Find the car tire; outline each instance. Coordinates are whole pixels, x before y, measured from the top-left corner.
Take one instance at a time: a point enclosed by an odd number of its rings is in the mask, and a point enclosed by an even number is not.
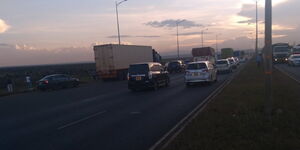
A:
[[[170,79],[167,79],[165,82],[165,87],[169,87],[170,85]]]
[[[186,86],[187,87],[191,87],[191,83],[188,83],[187,81]]]
[[[153,90],[156,91],[157,91],[159,87],[157,82],[154,82],[153,86]]]

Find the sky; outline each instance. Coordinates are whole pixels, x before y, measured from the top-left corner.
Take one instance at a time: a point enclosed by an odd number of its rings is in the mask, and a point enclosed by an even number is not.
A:
[[[53,0],[49,1],[33,0],[1,0],[0,11],[0,66],[32,65],[37,64],[50,64],[80,62],[93,61],[94,58],[92,46],[98,44],[118,43],[117,34],[115,0]],[[255,27],[255,0],[150,0],[129,0],[119,5],[119,15],[121,38],[122,44],[137,45],[146,45],[151,46],[164,56],[176,54],[176,21],[182,21],[179,26],[180,54],[190,54],[193,47],[201,47],[201,33],[203,30],[204,46],[210,46],[215,48],[217,42],[219,48],[230,47],[237,49],[250,49],[254,47]],[[300,4],[300,0],[273,0],[273,42],[288,42],[292,44],[300,44],[300,19],[298,16]],[[264,43],[264,0],[259,0],[259,44],[261,48]]]

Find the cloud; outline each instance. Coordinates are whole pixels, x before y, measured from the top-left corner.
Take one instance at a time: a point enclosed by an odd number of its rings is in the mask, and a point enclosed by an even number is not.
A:
[[[121,38],[128,38],[133,36],[127,35],[120,35]],[[107,38],[118,38],[118,35],[113,35],[111,36],[107,36]]]
[[[186,32],[187,33],[181,33],[178,35],[182,36],[186,36],[197,35],[201,35],[202,33],[203,32]],[[203,33],[204,34],[211,34],[211,32],[204,32]],[[175,35],[177,34],[172,34]]]
[[[6,22],[4,20],[0,19],[0,33],[3,33],[7,31],[10,27],[7,23],[6,25]]]
[[[161,36],[153,35],[139,35],[135,36],[129,35],[122,35],[119,37],[124,38],[136,38],[134,37],[143,38],[158,38]],[[118,36],[117,35],[113,35],[111,36],[107,36],[107,38],[118,38]]]
[[[172,28],[176,27],[177,22],[181,22],[178,26],[186,28],[196,27],[200,27],[204,25],[198,24],[196,22],[188,20],[182,19],[184,20],[178,20],[170,19],[166,19],[168,20],[158,21],[152,21],[145,23],[145,25],[150,26],[156,28],[162,28],[167,27]]]

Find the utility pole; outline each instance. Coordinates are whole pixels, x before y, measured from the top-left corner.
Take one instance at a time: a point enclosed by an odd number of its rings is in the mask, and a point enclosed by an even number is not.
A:
[[[258,0],[256,0],[256,36],[255,49],[256,57],[258,54]]]
[[[202,49],[204,46],[204,31],[209,29],[207,28],[201,31],[201,37],[202,45]]]
[[[119,5],[124,2],[128,0],[124,0],[120,2],[117,2],[116,0],[116,9],[117,23],[118,37],[118,42],[120,46],[121,44],[120,32],[119,21],[118,8]]]
[[[178,28],[179,24],[185,21],[186,20],[180,20],[182,21],[178,21],[176,22],[177,36],[177,59],[179,60],[180,59],[179,48],[179,32]]]
[[[265,3],[265,40],[264,57],[265,77],[265,90],[266,94],[265,101],[266,101],[265,108],[266,113],[269,118],[270,119],[271,119],[272,109],[273,99],[272,94],[272,79],[273,67],[272,60],[273,62],[272,55],[273,57],[272,46],[272,0],[266,0]]]

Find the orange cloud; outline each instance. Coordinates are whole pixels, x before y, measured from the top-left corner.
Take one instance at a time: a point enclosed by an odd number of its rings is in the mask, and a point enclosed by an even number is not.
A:
[[[10,27],[10,26],[6,24],[4,20],[0,19],[0,33],[3,33],[7,31]]]

